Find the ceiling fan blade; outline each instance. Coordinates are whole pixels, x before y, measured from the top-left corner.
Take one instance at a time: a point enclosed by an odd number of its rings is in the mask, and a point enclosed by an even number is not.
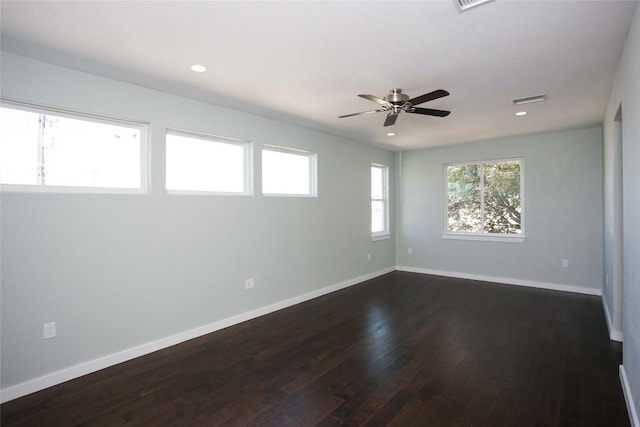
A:
[[[397,119],[398,115],[398,113],[389,113],[386,118],[384,124],[384,126],[390,126],[394,125]]]
[[[377,103],[383,105],[389,105],[389,102],[383,99],[372,95],[364,94],[359,94],[358,96],[363,98]]]
[[[411,111],[406,111],[409,113],[419,114],[426,115],[441,117],[445,117],[449,115],[451,112],[449,111],[424,108],[416,107]]]
[[[443,97],[448,96],[449,92],[445,90],[440,89],[414,98],[407,101],[413,105],[418,105],[422,103]]]
[[[349,114],[339,116],[338,118],[343,118],[350,117],[358,115],[373,113],[382,112],[387,110],[381,109],[378,110],[372,110],[368,111],[360,112]]]

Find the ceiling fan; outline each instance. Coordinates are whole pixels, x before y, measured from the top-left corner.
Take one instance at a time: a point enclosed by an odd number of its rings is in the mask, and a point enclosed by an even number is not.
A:
[[[383,126],[390,126],[394,125],[400,112],[402,112],[442,117],[447,117],[451,112],[449,111],[416,107],[414,106],[449,95],[449,92],[441,89],[410,99],[408,95],[402,92],[402,89],[396,88],[390,90],[388,95],[382,98],[366,94],[357,95],[363,98],[377,103],[381,105],[380,109],[361,112],[339,116],[342,118],[365,114],[381,112],[388,112],[387,116]]]

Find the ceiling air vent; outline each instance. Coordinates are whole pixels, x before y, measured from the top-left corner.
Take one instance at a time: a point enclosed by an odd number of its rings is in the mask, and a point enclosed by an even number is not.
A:
[[[519,105],[543,101],[547,98],[546,94],[539,94],[541,95],[537,95],[514,99],[513,102],[514,105]]]
[[[454,5],[455,5],[459,12],[463,12],[470,9],[492,1],[494,0],[453,0]]]

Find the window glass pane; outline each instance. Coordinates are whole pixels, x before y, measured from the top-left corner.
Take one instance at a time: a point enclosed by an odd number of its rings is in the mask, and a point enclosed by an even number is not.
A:
[[[447,231],[462,232],[481,232],[482,230],[480,175],[481,170],[479,165],[475,164],[469,165],[451,165],[447,167],[448,189],[448,203],[447,208],[448,212],[447,227]]]
[[[0,182],[4,184],[18,184],[37,185],[39,172],[38,163],[38,153],[39,115],[19,110],[0,108]]]
[[[371,199],[384,199],[384,179],[383,175],[384,169],[382,168],[373,166],[371,169]]]
[[[312,191],[311,174],[311,158],[309,154],[302,154],[262,149],[262,189],[264,194],[272,194],[311,195]]]
[[[486,164],[484,168],[484,204],[485,218],[484,231],[488,233],[516,234],[521,232],[521,209],[520,186],[520,164],[517,160],[516,161],[503,162]]]
[[[174,134],[167,134],[166,141],[166,189],[173,190],[242,193],[245,192],[245,155],[246,145],[221,142],[210,139]]]
[[[371,164],[371,230],[374,237],[389,234],[388,225],[388,169],[386,166]]]
[[[447,165],[447,231],[480,233],[487,234],[521,234],[523,229],[521,210],[522,200],[521,189],[522,181],[520,160],[506,160],[472,164],[454,165]]]
[[[371,220],[372,226],[372,233],[381,232],[385,231],[385,201],[372,201],[371,210],[372,216]]]
[[[2,122],[2,139],[0,151],[2,155],[1,183],[6,184],[22,184],[54,186],[127,188],[141,188],[141,141],[142,133],[140,128],[58,116],[50,114],[29,112],[5,108],[1,108]]]

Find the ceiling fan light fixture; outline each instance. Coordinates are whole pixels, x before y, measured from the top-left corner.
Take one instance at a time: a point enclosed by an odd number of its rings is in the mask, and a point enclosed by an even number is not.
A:
[[[470,9],[490,2],[494,0],[453,0],[454,5],[455,5],[458,10],[459,13],[466,11]]]
[[[396,133],[394,132],[389,132],[385,134],[387,135],[385,136],[392,137],[396,135]]]
[[[527,112],[525,111],[518,111],[520,112],[516,112],[515,115],[518,116],[522,116],[527,115]]]

